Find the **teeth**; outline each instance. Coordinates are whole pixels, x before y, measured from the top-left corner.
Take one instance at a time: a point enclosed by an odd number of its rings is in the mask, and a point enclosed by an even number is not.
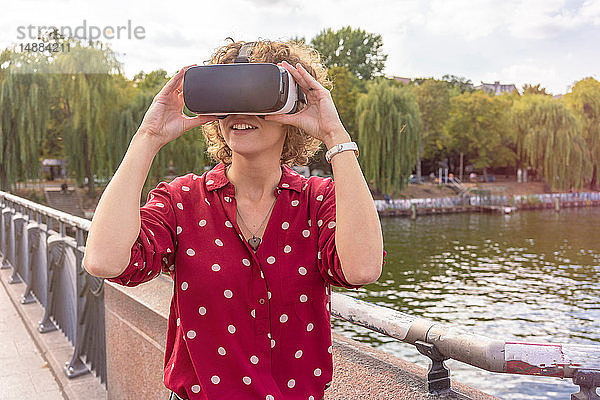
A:
[[[237,123],[232,126],[232,129],[238,130],[251,129],[255,128],[256,127],[247,124],[241,123]]]

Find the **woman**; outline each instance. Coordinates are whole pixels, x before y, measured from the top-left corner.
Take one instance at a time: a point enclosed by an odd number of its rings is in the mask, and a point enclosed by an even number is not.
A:
[[[303,44],[257,41],[248,61],[277,63],[288,70],[307,95],[307,105],[299,114],[265,116],[230,115],[223,119],[204,116],[188,117],[183,114],[182,82],[186,67],[173,77],[156,96],[133,139],[123,161],[102,196],[92,222],[83,265],[89,273],[131,287],[158,276],[161,270],[170,274],[175,283],[169,319],[163,381],[174,399],[321,399],[332,378],[332,357],[330,318],[330,284],[356,289],[379,278],[385,254],[378,214],[354,152],[340,151],[331,160],[334,178],[301,177],[286,164],[305,164],[321,142],[329,149],[338,144],[352,141],[343,126],[328,90],[325,71],[316,52]],[[210,154],[219,164],[201,176],[191,173],[160,184],[149,193],[147,203],[140,209],[138,200],[152,160],[161,147],[188,130],[203,123]],[[234,42],[217,50],[210,63],[232,63],[244,43]]]

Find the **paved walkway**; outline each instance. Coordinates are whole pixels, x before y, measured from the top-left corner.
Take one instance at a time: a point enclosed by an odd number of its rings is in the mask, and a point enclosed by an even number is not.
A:
[[[49,368],[29,334],[22,320],[5,290],[4,285],[0,284],[0,400],[21,400],[27,398],[39,400],[64,400],[62,393]]]

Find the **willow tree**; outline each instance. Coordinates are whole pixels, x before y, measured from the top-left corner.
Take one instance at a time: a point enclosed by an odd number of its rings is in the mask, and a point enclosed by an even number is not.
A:
[[[582,124],[582,131],[583,137],[587,145],[592,163],[591,179],[590,184],[592,190],[597,190],[598,170],[598,163],[600,159],[600,82],[592,78],[585,78],[574,85],[571,92],[564,96],[564,99],[578,117]]]
[[[16,181],[38,177],[40,165],[40,149],[46,130],[46,126],[49,116],[48,100],[49,96],[49,80],[48,75],[44,73],[44,68],[47,64],[47,57],[38,52],[19,52],[14,49],[4,49],[0,56],[0,186],[1,190],[7,190],[14,185]]]
[[[114,139],[108,130],[109,115],[116,104],[115,100],[117,93],[115,89],[114,74],[119,73],[120,67],[112,51],[99,43],[91,43],[88,47],[79,42],[73,42],[70,47],[70,51],[59,53],[53,63],[53,70],[56,74],[57,84],[60,89],[62,109],[66,116],[63,128],[63,138],[65,155],[69,162],[69,168],[74,174],[79,185],[87,178],[88,194],[94,196],[94,171],[109,170],[110,159],[106,155],[107,144]]]
[[[522,158],[526,160],[538,173],[553,190],[566,190],[572,187],[578,189],[582,187],[584,182],[584,171],[590,166],[590,160],[582,134],[580,124],[573,112],[562,102],[551,97],[540,95],[531,95],[522,97],[513,103],[511,113],[513,125],[517,132],[517,148]]]
[[[406,186],[408,179],[415,165],[422,129],[422,123],[417,103],[411,88],[407,87],[400,87],[387,80],[381,80],[370,85],[367,93],[360,96],[357,103],[356,111],[358,122],[358,142],[361,154],[359,159],[368,181],[372,183],[374,189],[391,194],[399,191]]]

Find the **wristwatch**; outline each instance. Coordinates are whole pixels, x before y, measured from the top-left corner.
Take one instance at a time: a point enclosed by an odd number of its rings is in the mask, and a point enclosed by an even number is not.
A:
[[[345,143],[337,144],[327,151],[325,155],[327,162],[331,163],[331,159],[334,155],[344,151],[350,150],[354,150],[355,152],[356,157],[358,157],[358,147],[356,143],[354,142],[347,142]]]

